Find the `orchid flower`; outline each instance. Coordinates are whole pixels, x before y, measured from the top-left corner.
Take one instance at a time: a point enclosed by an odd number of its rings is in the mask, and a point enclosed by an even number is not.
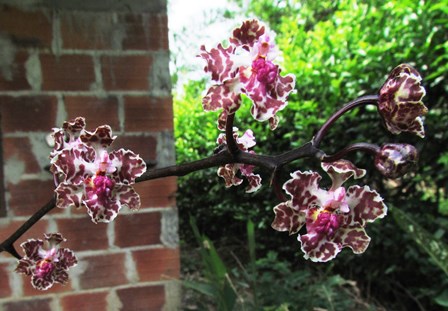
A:
[[[109,153],[107,149],[115,139],[112,135],[112,130],[107,124],[97,128],[94,133],[86,131],[82,128],[74,143],[70,143],[63,149],[56,151],[52,161],[52,170],[58,183],[56,191],[57,206],[61,208],[85,206],[93,222],[110,222],[116,217],[120,209],[125,205],[134,210],[140,208],[140,197],[131,186],[137,177],[141,176],[146,171],[146,164],[140,157],[130,150],[120,149]],[[73,135],[64,128],[62,129],[69,142],[73,139]],[[55,149],[61,144],[56,143]],[[55,136],[55,140],[60,136]]]
[[[309,171],[305,172],[297,171],[291,174],[292,178],[285,183],[283,189],[291,196],[289,200],[274,207],[275,218],[272,224],[273,228],[278,231],[287,231],[291,234],[297,233],[305,226],[307,233],[297,235],[305,258],[314,261],[324,262],[332,259],[345,247],[351,248],[354,253],[359,254],[364,252],[369,244],[370,238],[365,231],[366,224],[386,215],[387,209],[382,199],[378,193],[367,186],[352,186],[346,189],[341,185],[351,177],[360,178],[366,174],[364,170],[356,168],[351,162],[343,160],[330,163],[322,163],[322,167],[330,176],[333,182],[329,190],[320,189],[318,185],[321,177],[318,173]]]
[[[238,28],[233,31],[233,36],[229,38],[229,46],[225,47],[221,44],[209,51],[202,45],[200,56],[207,62],[204,71],[211,74],[211,79],[216,83],[209,88],[203,100],[203,108],[207,111],[223,110],[219,119],[221,121],[229,114],[235,113],[241,105],[241,94],[247,95],[252,101],[251,113],[254,118],[259,121],[269,120],[271,129],[276,129],[278,122],[276,113],[284,108],[287,104],[287,98],[294,88],[295,82],[295,76],[291,74],[281,77],[279,66],[273,63],[279,52],[274,42],[275,34],[266,30],[265,26],[256,20],[247,20]],[[217,127],[222,130],[226,127],[220,121]]]
[[[20,259],[17,267],[15,271],[32,277],[31,282],[34,288],[41,290],[46,290],[52,287],[55,282],[58,283],[63,284],[67,283],[69,277],[67,272],[69,268],[75,266],[77,263],[77,259],[73,252],[67,248],[59,248],[58,245],[65,240],[60,233],[56,233],[52,234],[45,234],[45,239],[49,245],[49,250],[42,249],[43,241],[39,239],[30,239],[20,245],[25,253],[25,258]]]
[[[225,181],[225,185],[228,189],[228,187],[240,185],[244,180],[236,176],[237,172],[240,171],[243,176],[248,180],[249,184],[246,190],[247,193],[251,193],[257,191],[261,186],[261,179],[260,175],[253,173],[254,167],[253,165],[233,163],[224,165],[218,168],[218,176],[223,177]],[[234,127],[233,130],[233,136],[236,142],[239,149],[246,152],[255,153],[254,151],[249,151],[256,143],[252,130],[248,130],[240,137],[238,137],[238,129]],[[220,145],[227,144],[225,134],[220,134],[216,142]]]

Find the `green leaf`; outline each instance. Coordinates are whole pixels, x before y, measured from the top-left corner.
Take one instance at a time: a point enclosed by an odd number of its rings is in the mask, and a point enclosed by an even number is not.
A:
[[[396,221],[402,230],[406,231],[414,240],[433,260],[437,266],[441,269],[448,275],[448,246],[440,240],[436,240],[430,233],[423,228],[416,222],[408,214],[401,210],[397,208],[393,208],[391,211]]]

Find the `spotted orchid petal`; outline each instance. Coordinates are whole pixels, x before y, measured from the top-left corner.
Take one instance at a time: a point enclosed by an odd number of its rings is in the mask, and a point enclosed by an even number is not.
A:
[[[319,192],[318,183],[322,177],[318,173],[309,171],[303,172],[297,171],[291,174],[292,179],[288,180],[283,186],[283,189],[290,195],[292,204],[291,206],[294,210],[299,211],[305,210],[308,206],[312,205],[318,202],[318,198]]]
[[[111,161],[111,165],[115,168],[114,172],[112,173],[112,177],[116,182],[126,184],[130,184],[134,183],[136,178],[142,175],[146,170],[146,164],[140,156],[129,150],[121,149],[111,152],[109,155],[109,160]]]
[[[79,185],[72,184],[70,183],[64,182],[59,184],[55,190],[56,198],[56,206],[59,208],[69,208],[73,207],[80,208],[83,204],[83,200],[85,187],[83,184]]]
[[[302,227],[305,223],[305,211],[298,211],[292,208],[291,201],[287,201],[279,204],[274,207],[275,218],[271,225],[272,228],[278,231],[288,231],[290,235],[297,233]]]
[[[357,223],[365,227],[366,223],[375,221],[376,219],[385,217],[387,213],[387,208],[383,201],[383,198],[374,190],[372,190],[367,186],[360,187],[355,185],[348,188],[347,193],[347,200],[350,207],[350,213],[348,218],[347,216],[347,223],[352,224]]]
[[[272,227],[279,231],[287,231],[291,234],[297,233],[306,224],[306,233],[299,234],[298,238],[305,258],[313,261],[324,262],[332,259],[345,247],[351,248],[354,253],[358,254],[364,252],[369,244],[370,238],[365,231],[366,224],[386,215],[387,208],[379,194],[367,186],[351,186],[346,190],[341,184],[351,177],[358,178],[363,176],[366,171],[356,168],[350,161],[340,160],[335,162],[322,164],[323,169],[330,175],[333,183],[329,190],[320,189],[318,184],[321,178],[319,174],[310,171],[304,172],[297,171],[291,174],[292,178],[285,183],[283,188],[290,195],[291,199],[274,207],[275,218]]]
[[[62,128],[53,128],[53,132],[52,134],[54,141],[54,148],[50,155],[50,159],[54,157],[58,152],[63,150],[67,148],[77,147],[79,143],[79,137],[84,130],[86,124],[84,117],[78,117],[71,121],[65,121]]]
[[[25,253],[25,257],[19,260],[17,267],[15,271],[26,275],[31,276],[31,283],[35,289],[46,290],[53,286],[54,283],[66,284],[68,280],[68,269],[76,265],[77,263],[77,258],[71,250],[66,248],[59,248],[58,244],[65,240],[59,232],[54,234],[46,234],[45,239],[49,242],[50,248],[46,250],[43,247],[43,241],[39,239],[31,239],[21,244],[21,246]]]
[[[365,169],[360,169],[355,166],[352,162],[343,159],[333,162],[322,162],[321,166],[329,175],[332,180],[332,185],[331,190],[334,190],[338,188],[347,180],[352,177],[356,179],[362,178],[366,173]]]
[[[222,109],[228,114],[232,114],[236,112],[240,107],[241,103],[241,93],[239,87],[239,80],[228,80],[219,85],[214,85],[210,87],[206,95],[202,100],[202,104],[205,111],[214,111]]]
[[[261,24],[258,20],[254,19],[250,20],[247,20],[243,22],[241,26],[233,30],[232,37],[228,39],[234,46],[242,46],[246,45],[252,47],[257,41],[265,32],[265,26]]]
[[[403,132],[411,132],[423,138],[425,135],[422,116],[427,113],[428,109],[423,103],[422,100],[426,93],[425,89],[421,84],[422,79],[418,71],[409,64],[401,64],[392,70],[389,76],[379,92],[378,108],[381,115],[387,128],[391,133],[396,134]]]

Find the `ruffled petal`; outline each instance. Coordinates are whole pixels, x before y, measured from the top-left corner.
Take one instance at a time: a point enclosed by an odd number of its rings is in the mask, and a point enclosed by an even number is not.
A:
[[[239,108],[241,104],[241,92],[239,88],[239,81],[234,79],[235,80],[227,80],[222,84],[218,85],[214,85],[209,88],[206,95],[202,101],[203,109],[206,111],[215,111],[219,109],[224,109],[228,114],[232,114],[236,112]]]
[[[384,202],[382,197],[374,190],[372,190],[367,186],[362,187],[358,186],[351,186],[347,191],[347,202],[350,207],[350,212],[346,224],[351,225],[358,223],[362,226],[365,226],[366,222],[372,222],[379,218],[383,218],[387,213],[387,208]]]
[[[233,30],[233,36],[229,39],[230,43],[236,46],[240,46],[244,45],[253,46],[259,37],[265,33],[265,27],[257,20],[253,19],[251,20],[247,20],[243,22],[241,26]]]
[[[362,178],[366,172],[364,169],[360,169],[356,167],[353,163],[347,160],[342,159],[337,161],[331,162],[322,162],[321,164],[322,168],[326,171],[332,180],[332,186],[330,190],[335,190],[341,186],[345,181],[352,177],[356,179]]]
[[[41,277],[34,275],[32,277],[31,283],[33,286],[35,288],[39,290],[47,290],[52,287],[54,283],[54,278],[53,280],[52,274],[49,274],[42,277]]]
[[[39,239],[29,239],[25,242],[24,242],[20,245],[24,252],[27,258],[36,261],[40,259],[41,259],[39,252],[43,245],[43,241]]]
[[[283,189],[289,194],[292,200],[292,208],[298,211],[302,210],[306,210],[309,206],[315,204],[319,202],[318,194],[320,191],[318,187],[318,184],[321,178],[321,177],[318,173],[310,171],[303,172],[297,171],[291,174],[293,178],[289,180],[283,185]]]
[[[76,185],[65,182],[60,184],[55,190],[56,196],[56,206],[59,208],[63,208],[74,207],[79,208],[83,204],[83,200],[85,189],[84,184]]]
[[[120,202],[115,199],[112,199],[107,202],[102,202],[104,201],[94,197],[84,201],[85,206],[87,207],[87,211],[91,219],[95,223],[102,222],[107,223],[112,221],[117,217],[118,213],[121,208]]]
[[[312,260],[314,262],[326,262],[335,258],[338,253],[342,250],[342,245],[333,241],[328,240],[326,234],[320,234],[316,232],[308,232],[307,234],[298,236],[298,240],[301,244],[301,249],[304,253],[304,258]]]
[[[73,251],[67,248],[59,248],[57,251],[57,259],[58,257],[57,268],[60,269],[67,270],[71,267],[75,266],[78,262],[76,257]]]
[[[366,234],[365,229],[359,226],[351,226],[347,227],[343,227],[339,228],[334,239],[336,241],[342,245],[342,247],[350,247],[355,254],[360,254],[364,252],[367,248],[370,242],[370,237]]]
[[[234,47],[230,46],[226,48],[223,47],[222,44],[218,44],[217,48],[212,48],[209,53],[204,46],[201,46],[201,52],[198,56],[203,58],[207,64],[204,68],[204,72],[212,74],[211,75],[212,80],[219,82],[223,82],[227,79],[232,78],[233,66],[233,62],[231,58],[234,51]]]
[[[32,275],[35,269],[35,261],[27,258],[23,258],[21,259],[20,259],[17,266],[15,270],[15,272],[22,273],[28,275]]]
[[[126,185],[120,185],[116,187],[116,191],[117,200],[121,203],[122,206],[126,206],[132,210],[137,210],[140,208],[141,202],[140,197],[137,192],[133,189],[133,187]]]
[[[110,153],[109,158],[113,165],[116,169],[112,174],[112,178],[118,183],[130,184],[134,183],[136,178],[142,175],[146,170],[146,164],[140,156],[129,150],[120,149]]]
[[[288,231],[290,235],[297,233],[301,229],[305,223],[305,211],[297,211],[291,208],[291,202],[287,201],[279,204],[274,207],[275,218],[271,225],[274,230],[281,231]]]
[[[106,148],[110,146],[113,142],[115,140],[116,136],[112,136],[112,130],[110,126],[108,125],[104,125],[97,127],[94,132],[85,131],[80,137],[81,141],[91,146],[97,150],[101,148]]]

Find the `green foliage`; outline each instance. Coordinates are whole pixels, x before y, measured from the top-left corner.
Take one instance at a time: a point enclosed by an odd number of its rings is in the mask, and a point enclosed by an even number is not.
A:
[[[378,191],[385,199],[386,203],[411,215],[416,225],[426,228],[443,243],[448,243],[448,157],[446,147],[448,143],[448,86],[447,82],[448,67],[448,0],[432,1],[341,0],[337,1],[250,0],[248,16],[256,16],[268,23],[277,34],[277,41],[283,53],[282,72],[295,74],[297,92],[290,97],[289,104],[279,115],[281,119],[278,129],[271,133],[266,123],[253,122],[248,112],[250,104],[246,102],[237,114],[235,124],[242,131],[252,127],[257,139],[256,153],[277,154],[303,144],[310,140],[320,125],[341,105],[361,95],[376,93],[391,69],[402,62],[410,62],[421,72],[428,95],[423,100],[430,110],[424,121],[427,137],[423,140],[408,134],[393,136],[384,129],[374,107],[361,109],[343,117],[331,130],[323,142],[322,147],[326,153],[333,153],[349,143],[364,141],[380,144],[384,142],[404,142],[416,145],[420,153],[419,165],[416,171],[398,180],[387,180],[375,172],[371,157],[361,154],[351,155],[347,158],[368,171],[368,176],[362,181]],[[303,275],[310,264],[299,258],[297,241],[269,228],[273,216],[272,209],[278,202],[269,189],[266,174],[262,189],[254,194],[244,194],[244,187],[225,189],[214,168],[180,178],[178,203],[180,214],[182,239],[192,242],[187,219],[188,212],[196,216],[199,227],[218,245],[241,245],[240,237],[245,231],[246,219],[252,219],[258,231],[258,250],[266,260],[269,250],[275,250],[282,260],[271,257],[271,265],[276,260],[287,266],[285,274],[278,274],[283,268],[279,266],[272,271],[271,281],[297,277],[300,285],[300,277],[291,272],[298,269],[292,262],[301,263],[299,274]],[[343,278],[356,279],[366,295],[372,296],[391,309],[406,310],[423,307],[429,310],[439,310],[446,300],[441,289],[446,288],[448,281],[437,265],[421,252],[410,232],[402,231],[391,216],[367,228],[372,241],[366,253],[359,257],[344,251],[330,267],[327,275],[339,275]],[[205,82],[191,82],[185,87],[185,97],[175,99],[176,127],[176,147],[179,162],[194,160],[211,154],[216,146],[215,141],[218,134],[215,123],[218,113],[203,113],[201,106],[201,94],[205,89]],[[286,179],[290,170],[319,170],[319,163],[312,161],[298,161],[281,172]],[[257,297],[272,286],[257,286]],[[217,34],[217,41],[224,38],[229,34]],[[273,302],[273,311],[282,304]]]
[[[448,276],[448,245],[447,245],[432,235],[423,228],[409,215],[405,212],[395,208],[392,209],[394,217],[401,229],[407,232],[412,238],[432,259],[437,266]]]
[[[210,239],[200,233],[193,216],[189,220],[196,239],[199,245],[199,251],[202,262],[202,271],[203,281],[181,281],[184,286],[201,294],[194,302],[194,307],[203,310],[212,308],[219,311],[234,310],[262,310],[267,311],[296,310],[299,305],[301,310],[315,310],[320,308],[327,310],[375,310],[372,306],[362,300],[355,282],[346,280],[339,275],[331,275],[314,271],[305,267],[299,269],[288,262],[281,259],[277,253],[273,251],[268,252],[266,257],[256,260],[255,255],[256,248],[255,237],[255,228],[252,221],[248,221],[246,226],[248,243],[249,262],[247,267],[237,259],[237,267],[229,270]]]

